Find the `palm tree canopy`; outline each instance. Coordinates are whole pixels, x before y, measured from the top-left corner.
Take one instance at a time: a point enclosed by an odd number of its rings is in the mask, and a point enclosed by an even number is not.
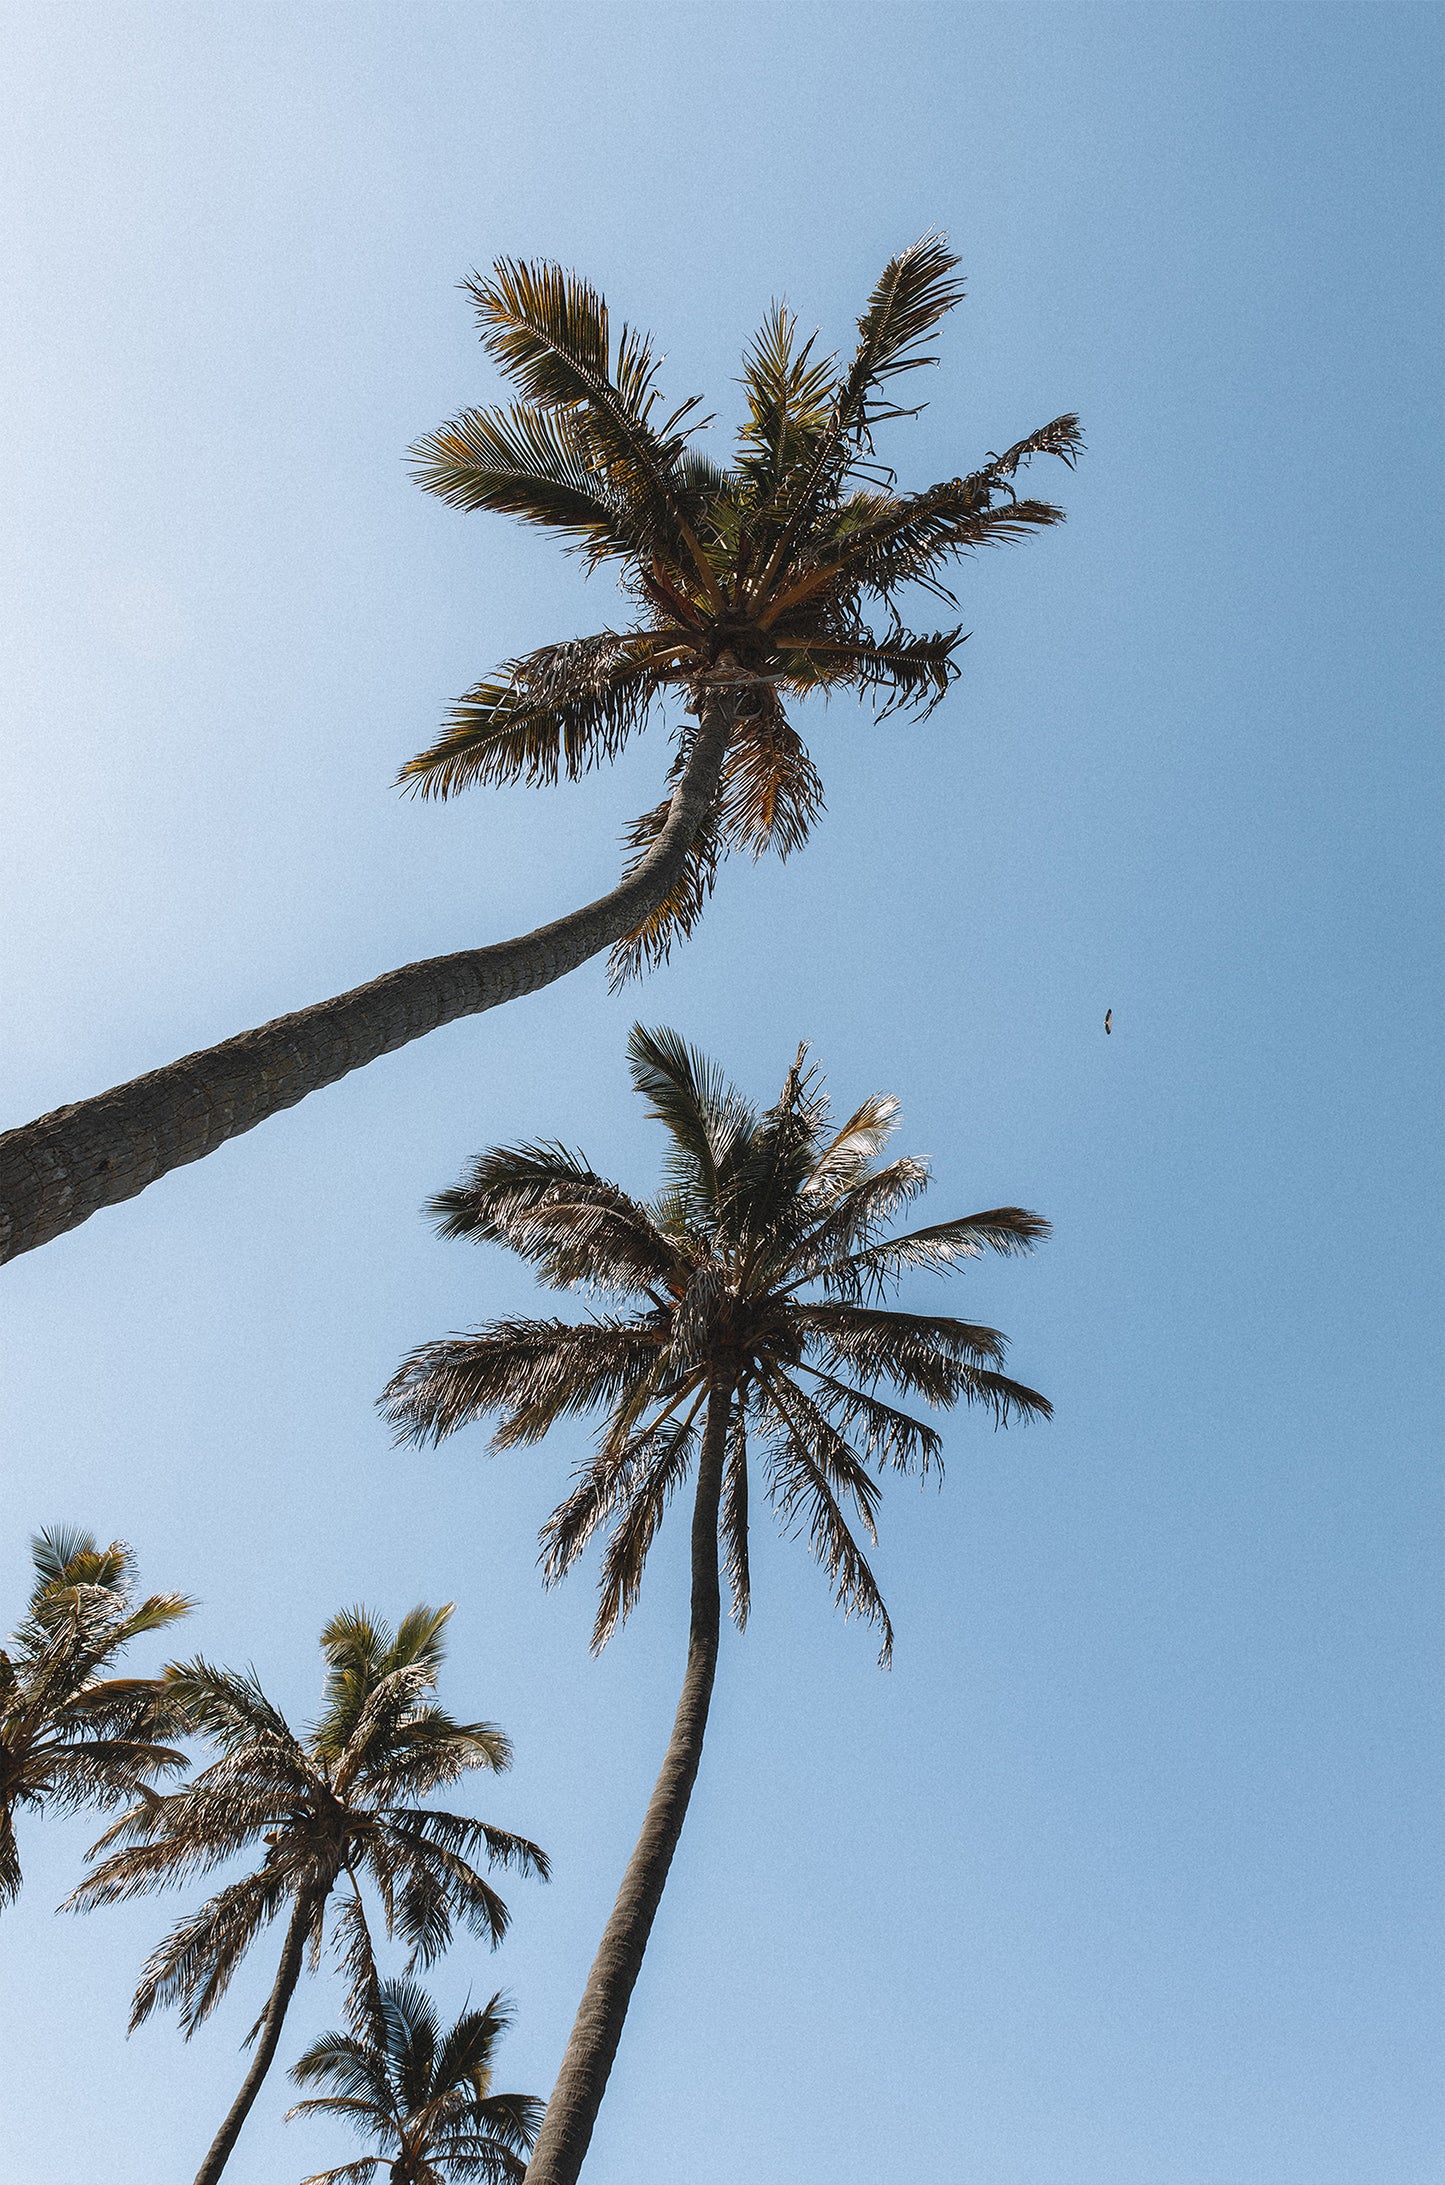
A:
[[[610,564],[635,614],[629,626],[538,648],[473,686],[453,708],[443,737],[403,767],[401,781],[438,798],[474,783],[554,783],[613,759],[667,691],[728,670],[751,696],[738,713],[717,799],[681,880],[661,909],[612,954],[615,980],[665,956],[674,938],[691,931],[727,852],[797,849],[823,807],[822,784],[783,701],[848,687],[892,708],[931,709],[955,677],[962,626],[916,631],[901,619],[911,593],[957,604],[943,580],[958,557],[1062,521],[1057,505],[1017,494],[1014,479],[1037,453],[1073,464],[1083,444],[1076,415],[1061,415],[962,476],[904,493],[875,453],[877,428],[917,411],[898,400],[911,376],[935,360],[927,343],[963,293],[953,252],[931,234],[892,259],[866,303],[851,360],[822,355],[784,304],[775,303],[743,359],[744,417],[731,467],[720,467],[694,444],[709,420],[694,397],[664,416],[652,341],[626,324],[614,340],[606,301],[585,281],[555,264],[504,260],[466,282],[485,350],[521,398],[504,407],[468,410],[415,445],[417,480],[457,509],[498,511],[564,536],[594,568]],[[667,802],[638,819],[628,839],[640,859],[666,819]],[[696,729],[682,725],[672,779],[680,778]]]
[[[608,1531],[593,1645],[601,1647],[636,1602],[647,1555],[668,1503],[693,1467],[705,1404],[719,1392],[730,1405],[721,1543],[735,1620],[745,1624],[749,1603],[748,1523],[754,1463],[782,1528],[804,1533],[846,1613],[859,1612],[880,1630],[885,1661],[893,1643],[888,1614],[854,1527],[874,1542],[879,1472],[927,1472],[942,1465],[939,1429],[879,1395],[881,1386],[937,1410],[981,1404],[998,1424],[1050,1416],[1047,1399],[1002,1373],[1006,1339],[989,1326],[899,1310],[886,1301],[909,1272],[945,1272],[984,1251],[1025,1252],[1050,1232],[1041,1217],[1012,1205],[897,1233],[892,1219],[927,1189],[927,1166],[912,1156],[882,1158],[900,1112],[894,1097],[873,1095],[839,1123],[802,1049],[772,1107],[760,1112],[710,1062],[670,1031],[634,1028],[629,1048],[634,1085],[669,1136],[660,1195],[644,1204],[597,1174],[582,1156],[550,1142],[486,1151],[462,1184],[431,1202],[444,1235],[507,1245],[553,1290],[585,1286],[597,1301],[587,1320],[511,1318],[418,1349],[403,1362],[381,1399],[402,1441],[435,1443],[469,1421],[495,1416],[494,1450],[538,1441],[563,1417],[602,1412],[594,1452],[543,1529],[543,1571],[550,1584],[570,1570],[599,1528]]]
[[[195,1660],[168,1668],[165,1689],[192,1731],[208,1740],[218,1756],[179,1791],[136,1803],[94,1847],[101,1861],[69,1900],[82,1908],[114,1902],[205,1874],[264,1841],[263,1862],[181,1921],[146,1963],[131,2021],[138,2026],[159,2003],[178,2003],[188,2035],[217,2006],[252,1941],[287,1905],[306,1905],[313,1962],[320,1949],[328,1900],[341,1879],[351,1884],[337,1923],[337,1940],[355,1973],[369,1971],[372,1953],[360,1885],[368,1879],[378,1892],[387,1930],[409,1945],[412,1964],[428,1964],[448,1945],[456,1920],[496,1945],[509,1925],[506,1905],[471,1861],[547,1876],[546,1855],[523,1836],[426,1804],[431,1793],[478,1767],[500,1772],[510,1764],[511,1744],[495,1724],[455,1720],[434,1701],[449,1607],[413,1609],[393,1631],[360,1607],[335,1615],[320,1636],[326,1672],[322,1711],[309,1733],[296,1734],[254,1677]]]
[[[103,1674],[136,1637],[170,1626],[193,1605],[177,1593],[154,1594],[137,1603],[135,1556],[123,1541],[100,1546],[90,1532],[59,1527],[39,1533],[31,1543],[35,1578],[25,1618],[0,1656],[0,1905],[16,1895],[22,1881],[13,1823],[20,1806],[70,1810],[92,1805],[107,1807],[142,1796],[156,1776],[185,1768],[185,1755],[163,1741],[182,1727],[179,1711],[164,1680]]]
[[[450,2180],[479,2179],[490,2185],[511,2185],[521,2180],[543,2108],[537,2097],[493,2092],[494,2051],[513,2014],[499,1992],[481,2010],[466,2009],[451,2027],[444,2028],[432,1999],[412,1980],[392,1980],[356,1993],[348,2031],[323,2034],[294,2065],[291,2076],[302,2086],[328,2086],[334,2091],[301,2101],[288,2117],[323,2115],[344,2118],[360,2136],[375,2141],[381,2151],[307,2179],[304,2185],[362,2185],[387,2164],[397,2185],[449,2185]]]

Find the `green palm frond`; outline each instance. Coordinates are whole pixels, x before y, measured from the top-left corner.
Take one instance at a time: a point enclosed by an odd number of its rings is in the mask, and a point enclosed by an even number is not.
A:
[[[764,507],[773,502],[801,466],[809,465],[831,420],[836,387],[835,359],[813,357],[816,335],[800,342],[796,317],[783,304],[775,302],[744,357],[742,381],[748,404],[748,416],[739,434],[738,472],[747,483],[751,498]]]
[[[674,475],[688,435],[702,424],[695,398],[655,425],[657,360],[647,336],[625,325],[613,350],[607,304],[590,284],[556,264],[498,260],[490,278],[476,275],[463,284],[475,306],[484,347],[529,402],[568,414],[611,491],[626,508],[635,540],[670,553],[691,548],[695,567],[704,572]]]
[[[467,2009],[447,2028],[427,1992],[410,1979],[382,1981],[372,1996],[352,2001],[347,2032],[330,2032],[311,2044],[291,2072],[299,2086],[326,2086],[334,2090],[297,2103],[287,2117],[335,2117],[384,2150],[366,2162],[406,2161],[409,2175],[437,2180],[481,2178],[518,2184],[541,2119],[542,2105],[534,2096],[491,2092],[497,2045],[514,2018],[506,1998],[497,1992],[481,2009]],[[324,2172],[325,2179],[342,2178],[349,2171]]]
[[[496,512],[572,536],[595,561],[630,552],[633,546],[625,510],[601,481],[585,440],[570,412],[517,403],[504,409],[470,409],[413,445],[414,477],[421,486],[458,510]]]
[[[124,1542],[101,1543],[81,1528],[56,1527],[39,1533],[31,1543],[35,1576],[25,1615],[0,1657],[0,1908],[18,1892],[22,1877],[14,1825],[17,1812],[103,1810],[147,1797],[156,1779],[185,1769],[185,1756],[169,1741],[185,1724],[162,1678],[105,1675],[133,1640],[176,1623],[193,1605],[179,1593],[156,1594],[136,1602],[136,1558]]]

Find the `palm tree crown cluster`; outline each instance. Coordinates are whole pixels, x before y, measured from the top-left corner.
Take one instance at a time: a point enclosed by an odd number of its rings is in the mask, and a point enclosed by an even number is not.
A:
[[[505,261],[467,283],[485,349],[522,398],[505,407],[470,409],[416,446],[418,481],[458,509],[500,511],[564,536],[593,567],[611,566],[636,618],[626,627],[540,647],[478,683],[457,702],[442,738],[402,768],[402,782],[441,798],[473,784],[571,780],[614,758],[664,697],[719,680],[735,697],[718,786],[676,881],[652,916],[613,947],[615,979],[659,959],[697,920],[724,854],[800,848],[823,806],[822,782],[784,702],[849,688],[890,709],[931,709],[956,675],[961,625],[917,632],[899,613],[914,590],[956,605],[942,578],[959,556],[1060,522],[1060,507],[1016,493],[1015,476],[1038,453],[1073,463],[1081,444],[1078,417],[1063,414],[967,474],[904,494],[875,451],[879,425],[917,412],[899,403],[900,383],[935,360],[926,343],[963,294],[955,256],[940,237],[926,237],[891,261],[868,299],[851,361],[820,354],[785,305],[775,303],[742,360],[746,411],[732,465],[722,467],[695,443],[710,420],[696,396],[666,413],[657,383],[659,362],[649,338],[624,324],[614,342],[606,303],[590,285],[556,265]],[[669,813],[667,799],[637,820],[629,838],[637,856],[652,847]],[[671,780],[680,779],[698,732],[683,716]]]
[[[197,2185],[218,2180],[272,2064],[306,1958],[317,1966],[328,1936],[347,1976],[349,2031],[315,2044],[295,2070],[308,2083],[326,2077],[347,2045],[385,2059],[390,2108],[364,2117],[334,2097],[300,2105],[307,2112],[343,2114],[401,2150],[390,2176],[409,2185],[441,2185],[450,2177],[520,2182],[540,2107],[532,2097],[492,2092],[493,2050],[510,2017],[501,1995],[442,2035],[432,2002],[409,1980],[384,1982],[377,1967],[372,1919],[408,1950],[407,1971],[431,1964],[448,1946],[458,1923],[496,1948],[509,1928],[508,1909],[479,1866],[548,1877],[547,1856],[530,1839],[436,1805],[432,1794],[477,1769],[499,1772],[511,1765],[511,1742],[494,1723],[457,1721],[435,1701],[451,1607],[413,1609],[393,1630],[361,1608],[336,1614],[320,1635],[326,1680],[318,1722],[298,1737],[251,1672],[231,1672],[196,1657],[150,1677],[99,1676],[131,1641],[186,1616],[193,1604],[173,1593],[134,1603],[134,1557],[122,1542],[103,1548],[82,1531],[49,1531],[34,1541],[35,1587],[11,1652],[0,1650],[0,1841],[6,1846],[8,1895],[20,1886],[13,1824],[19,1811],[126,1805],[90,1853],[92,1868],[66,1901],[83,1911],[185,1883],[261,1855],[173,1928],[144,1966],[132,2008],[132,2030],[159,2005],[177,2005],[187,2037],[213,2013],[260,1934],[282,1921],[282,1951],[243,2084],[197,2172]],[[156,1779],[186,1773],[187,1754],[155,1737],[162,1728],[173,1738],[204,1741],[216,1758],[173,1790],[157,1790]],[[370,2157],[329,2174],[337,2181],[371,2175]]]
[[[124,1649],[188,1613],[182,1595],[136,1596],[131,1551],[75,1532],[40,1535],[30,1606],[0,1664],[0,1907],[21,1887],[16,1817],[90,1806],[113,1815],[68,1903],[86,1911],[171,1887],[205,1887],[141,1968],[131,2025],[173,2006],[188,2038],[209,2020],[262,1935],[279,1929],[279,1952],[243,2081],[195,2176],[216,2185],[275,2060],[302,1972],[332,1955],[345,1979],[342,2020],[293,2064],[301,2117],[347,2123],[367,2149],[307,2185],[577,2184],[702,1759],[727,1604],[740,1632],[749,1621],[751,1529],[759,1509],[808,1548],[842,1612],[871,1626],[886,1665],[895,1636],[873,1558],[885,1479],[942,1473],[942,1413],[973,1406],[1000,1426],[1050,1417],[1047,1398],[1006,1372],[1006,1340],[994,1327],[915,1307],[900,1291],[986,1254],[1025,1254],[1049,1233],[1042,1217],[1014,1204],[918,1224],[927,1166],[891,1149],[900,1104],[878,1093],[837,1115],[804,1045],[764,1106],[675,1031],[636,1026],[628,1048],[634,1088],[665,1135],[659,1188],[639,1198],[552,1139],[489,1148],[431,1206],[442,1237],[506,1248],[573,1306],[566,1314],[519,1311],[414,1349],[379,1398],[399,1445],[431,1445],[487,1421],[494,1452],[538,1445],[568,1421],[593,1420],[591,1448],[541,1531],[547,1585],[598,1553],[597,1649],[627,1622],[670,1506],[687,1507],[691,1604],[681,1686],[670,1737],[548,2101],[495,2090],[496,2049],[511,2013],[500,1992],[446,2024],[417,1978],[464,1933],[494,1948],[509,1926],[492,1874],[549,1875],[538,1844],[440,1802],[463,1778],[508,1767],[512,1747],[496,1724],[455,1718],[437,1700],[449,1608],[417,1607],[392,1627],[359,1606],[333,1615],[320,1633],[325,1682],[317,1721],[295,1731],[256,1677],[195,1656],[147,1678],[119,1674]],[[404,787],[437,799],[474,785],[553,784],[609,763],[659,713],[670,729],[663,797],[628,830],[626,871],[607,894],[520,938],[410,965],[0,1137],[0,1259],[34,1247],[339,1077],[451,1019],[495,1007],[607,951],[614,985],[657,963],[697,924],[728,854],[798,850],[823,810],[823,783],[797,723],[802,700],[850,689],[888,712],[929,713],[957,677],[962,623],[914,627],[911,601],[957,606],[947,581],[961,556],[1056,525],[1063,512],[1017,483],[1035,455],[1076,461],[1080,424],[1067,412],[954,478],[905,492],[877,449],[963,289],[948,245],[930,235],[892,259],[865,304],[851,356],[832,357],[777,303],[743,358],[744,417],[730,465],[705,453],[700,399],[667,408],[654,345],[561,266],[504,260],[467,283],[484,347],[515,399],[463,412],[414,448],[419,482],[455,508],[503,513],[550,531],[618,584],[619,623],[510,659],[457,700],[440,738],[401,769]]]

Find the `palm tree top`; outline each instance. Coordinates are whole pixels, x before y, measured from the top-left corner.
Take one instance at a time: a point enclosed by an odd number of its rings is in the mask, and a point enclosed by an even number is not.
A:
[[[822,783],[783,702],[848,687],[892,708],[931,709],[955,678],[962,625],[918,632],[902,620],[908,598],[924,594],[957,605],[944,579],[958,557],[1060,522],[1060,507],[1016,492],[1015,477],[1039,453],[1073,464],[1083,445],[1077,416],[1066,412],[961,476],[905,493],[875,450],[879,427],[918,412],[898,399],[909,377],[936,360],[928,341],[963,295],[956,257],[940,235],[927,235],[891,260],[867,301],[850,360],[822,354],[784,303],[775,303],[742,359],[746,412],[730,467],[701,452],[695,438],[712,420],[696,396],[667,411],[657,384],[660,360],[649,337],[625,323],[614,337],[607,303],[589,283],[557,264],[503,259],[466,282],[486,352],[521,397],[506,406],[467,410],[414,447],[418,482],[458,509],[498,511],[563,536],[593,567],[611,566],[634,613],[630,623],[513,658],[457,701],[441,739],[402,768],[401,782],[427,796],[446,797],[469,785],[572,780],[616,756],[670,689],[693,695],[705,682],[735,685],[739,701],[718,801],[695,846],[686,877],[659,913],[613,954],[615,978],[661,958],[699,917],[721,858],[733,850],[789,852],[802,844],[823,807]],[[628,839],[639,860],[662,828],[667,802],[638,819]],[[683,720],[671,780],[680,778],[696,730]]]
[[[163,1679],[111,1674],[118,1657],[135,1638],[167,1627],[188,1613],[192,1603],[180,1593],[157,1593],[138,1601],[135,1555],[123,1541],[101,1546],[89,1531],[57,1527],[37,1534],[31,1543],[35,1577],[24,1617],[0,1655],[0,1907],[17,1893],[22,1879],[14,1822],[20,1808],[72,1810],[92,1805],[106,1808],[147,1794],[155,1776],[185,1769],[185,1755],[166,1741],[184,1726]]]
[[[308,2178],[304,2185],[362,2185],[384,2167],[405,2185],[446,2185],[446,2180],[484,2179],[491,2185],[519,2185],[543,2106],[536,2097],[493,2092],[496,2044],[513,2020],[509,2002],[498,1992],[480,2009],[466,2008],[451,2027],[444,2027],[432,1998],[412,1979],[384,1981],[354,1996],[348,2030],[321,2035],[291,2069],[300,2086],[327,2085],[335,2091],[299,2102],[287,2116],[336,2116],[384,2151]]]
[[[259,1842],[267,1848],[257,1872],[229,1885],[177,1928],[148,1961],[136,1998],[133,2023],[139,2025],[158,2003],[178,2002],[188,2034],[217,2007],[254,1936],[289,1902],[307,1906],[312,1949],[319,1949],[327,1900],[342,1879],[352,1885],[338,1922],[338,1939],[354,1970],[372,1961],[359,1881],[368,1875],[379,1893],[386,1929],[409,1944],[413,1963],[428,1964],[448,1945],[455,1917],[497,1946],[509,1925],[506,1905],[470,1861],[548,1876],[548,1859],[535,1843],[477,1819],[432,1808],[429,1795],[477,1768],[501,1773],[511,1764],[511,1743],[496,1724],[458,1721],[433,1698],[442,1662],[450,1607],[416,1607],[394,1630],[362,1607],[340,1612],[321,1633],[325,1678],[321,1713],[308,1731],[298,1735],[264,1691],[254,1671],[231,1671],[199,1657],[167,1667],[165,1689],[191,1731],[207,1740],[217,1756],[178,1791],[133,1805],[94,1847],[101,1862],[69,1899],[81,1908],[114,1902],[209,1873]]]
[[[832,1580],[838,1605],[876,1623],[887,1659],[893,1636],[881,1595],[848,1517],[876,1540],[877,1473],[941,1467],[939,1430],[878,1395],[884,1383],[936,1410],[979,1404],[999,1423],[1051,1416],[1047,1399],[1002,1373],[1006,1339],[992,1327],[898,1309],[888,1301],[906,1275],[945,1272],[985,1251],[1023,1253],[1050,1233],[1041,1216],[1011,1205],[898,1233],[893,1218],[927,1189],[928,1167],[914,1156],[883,1157],[900,1115],[892,1095],[872,1095],[838,1123],[821,1080],[801,1048],[773,1105],[762,1111],[675,1032],[635,1027],[628,1047],[634,1086],[669,1136],[660,1193],[645,1203],[596,1173],[581,1155],[549,1142],[488,1150],[461,1184],[431,1202],[443,1235],[502,1244],[527,1260],[546,1287],[591,1293],[587,1320],[509,1318],[413,1352],[381,1399],[402,1441],[435,1442],[476,1418],[495,1416],[494,1450],[538,1442],[567,1415],[604,1414],[594,1454],[543,1530],[543,1571],[550,1584],[569,1571],[599,1528],[609,1530],[594,1643],[602,1646],[636,1601],[648,1552],[668,1503],[693,1465],[703,1410],[714,1396],[732,1408],[721,1538],[737,1621],[748,1614],[749,1445],[783,1530],[802,1531]]]

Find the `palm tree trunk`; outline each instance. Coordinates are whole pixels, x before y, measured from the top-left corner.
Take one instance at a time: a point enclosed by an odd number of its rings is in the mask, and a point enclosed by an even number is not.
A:
[[[171,1169],[196,1160],[311,1093],[440,1026],[548,985],[636,929],[670,894],[714,796],[740,693],[725,683],[698,688],[698,736],[658,839],[634,873],[595,902],[514,940],[413,963],[330,1000],[310,1006],[0,1136],[0,1263],[52,1240],[103,1207],[129,1199]]]
[[[715,1387],[710,1396],[699,1466],[691,1539],[692,1589],[689,1643],[683,1686],[666,1755],[640,1833],[589,1976],[559,2072],[526,2173],[526,2185],[574,2185],[581,2170],[697,1774],[716,1669],[720,1623],[718,1520],[731,1400],[730,1390]]]
[[[276,1978],[263,2018],[253,2060],[240,2089],[197,2174],[194,2185],[216,2185],[275,2055],[285,2016],[300,1975],[308,1929],[316,1907],[310,1895],[297,1898],[287,1930]]]

